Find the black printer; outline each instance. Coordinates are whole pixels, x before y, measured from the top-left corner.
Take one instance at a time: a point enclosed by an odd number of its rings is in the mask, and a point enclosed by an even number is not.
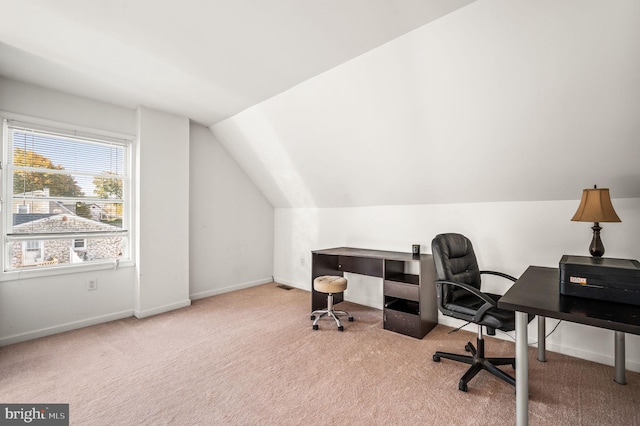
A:
[[[640,263],[636,260],[567,255],[563,255],[559,263],[560,275],[560,293],[564,295],[575,296],[636,305],[640,305]]]

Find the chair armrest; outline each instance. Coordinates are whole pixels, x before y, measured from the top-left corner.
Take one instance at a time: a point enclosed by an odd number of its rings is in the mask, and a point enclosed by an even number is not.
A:
[[[461,288],[474,295],[482,300],[486,303],[488,303],[497,308],[497,303],[491,298],[474,287],[463,283],[456,282],[444,280],[437,280],[433,282],[441,287],[442,284],[450,285]]]
[[[500,277],[505,278],[513,282],[514,282],[518,279],[517,278],[501,272],[492,271],[488,270],[483,270],[485,271],[480,271],[481,276],[483,274],[495,275]]]
[[[480,322],[488,310],[492,308],[497,308],[497,302],[493,299],[475,288],[466,284],[451,281],[441,280],[434,281],[437,289],[440,293],[438,298],[443,301],[443,296],[442,292],[443,284],[450,285],[461,288],[477,297],[485,302],[476,312],[472,319],[472,322],[476,323]]]

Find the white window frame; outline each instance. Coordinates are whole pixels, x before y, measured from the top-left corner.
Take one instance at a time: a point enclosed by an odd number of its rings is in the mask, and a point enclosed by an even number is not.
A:
[[[0,111],[1,154],[0,189],[0,200],[2,211],[0,223],[2,242],[0,246],[0,281],[62,274],[134,265],[134,208],[133,181],[134,171],[135,137],[132,135],[100,130]],[[25,234],[25,236],[8,235],[13,226],[13,197],[12,178],[6,178],[12,171],[7,167],[10,153],[8,149],[8,122],[19,122],[21,127],[31,128],[35,130],[49,132],[65,137],[83,140],[101,141],[118,144],[124,147],[124,175],[122,192],[123,210],[122,230],[116,234],[123,239],[123,249],[119,258],[95,261],[78,264],[70,263],[39,266],[35,269],[27,268],[10,269],[9,242],[16,241],[41,240],[41,250],[44,250],[43,240],[54,239],[70,239],[72,248],[76,240],[84,239],[87,247],[86,238],[98,237],[90,233],[67,234],[63,236],[51,235]],[[99,237],[109,237],[102,233]]]

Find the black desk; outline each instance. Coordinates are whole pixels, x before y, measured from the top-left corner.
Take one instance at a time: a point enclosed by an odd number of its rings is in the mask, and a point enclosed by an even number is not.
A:
[[[528,425],[528,364],[527,349],[528,345],[527,324],[527,314],[538,314],[538,359],[544,361],[545,332],[544,325],[544,316],[608,329],[615,331],[615,381],[624,385],[624,333],[640,334],[640,308],[636,306],[561,295],[559,291],[559,269],[553,268],[530,266],[497,303],[500,308],[516,311],[516,403],[517,425]]]
[[[335,275],[342,276],[346,272],[382,278],[384,299],[383,314],[383,328],[421,339],[437,324],[438,314],[434,281],[435,273],[432,255],[428,254],[414,255],[410,253],[374,250],[345,247],[312,251],[312,267],[311,290],[312,296],[311,311],[322,309],[327,305],[327,294],[316,292],[313,286],[313,279],[323,275]],[[343,301],[343,293],[334,295],[334,304]]]

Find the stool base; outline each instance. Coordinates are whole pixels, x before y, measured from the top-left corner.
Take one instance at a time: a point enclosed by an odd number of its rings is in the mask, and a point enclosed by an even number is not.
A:
[[[347,316],[349,321],[353,323],[354,319],[348,312],[340,310],[333,310],[333,294],[329,293],[328,296],[328,302],[327,309],[321,310],[317,310],[312,312],[310,318],[313,322],[312,327],[314,330],[318,330],[318,323],[321,318],[325,317],[334,319],[338,327],[338,331],[343,331],[344,328],[340,320],[339,316]]]

